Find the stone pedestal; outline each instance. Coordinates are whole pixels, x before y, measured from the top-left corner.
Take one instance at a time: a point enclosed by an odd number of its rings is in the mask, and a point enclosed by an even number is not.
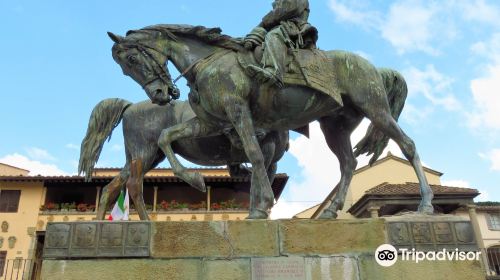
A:
[[[85,226],[69,223],[55,223],[48,226],[46,242],[50,239],[51,232],[60,232],[56,235],[69,242],[47,243],[42,269],[42,279],[202,279],[274,279],[302,280],[317,279],[423,279],[485,279],[479,263],[474,261],[444,262],[422,262],[418,264],[407,262],[398,262],[393,266],[387,268],[378,265],[374,258],[374,252],[379,245],[389,242],[388,221],[384,219],[362,219],[333,221],[309,220],[181,222],[110,222],[80,223]],[[95,230],[94,239],[85,239],[81,235],[86,225]],[[145,228],[146,233],[135,239],[140,241],[135,243],[130,229]],[[64,235],[57,228],[68,229]],[[134,246],[138,246],[140,256],[134,250]],[[148,252],[144,251],[144,244],[148,244]],[[78,243],[77,247],[80,251],[74,252],[74,246]],[[105,249],[112,244],[115,250]],[[121,224],[121,226],[108,226],[112,224]],[[51,248],[54,244],[59,248]],[[110,233],[114,238],[108,238]]]

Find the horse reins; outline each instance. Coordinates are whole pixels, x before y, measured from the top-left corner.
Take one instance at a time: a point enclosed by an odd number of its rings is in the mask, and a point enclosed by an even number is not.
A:
[[[154,62],[153,69],[155,76],[152,78],[144,82],[143,88],[155,81],[155,80],[160,79],[165,83],[171,87],[177,89],[176,84],[171,82],[171,77],[166,66],[158,62],[154,56],[148,51],[148,49],[153,50],[158,53],[163,55],[163,53],[155,48],[147,45],[141,44],[136,42],[136,43],[124,45],[135,48],[141,52],[145,56],[150,58]]]

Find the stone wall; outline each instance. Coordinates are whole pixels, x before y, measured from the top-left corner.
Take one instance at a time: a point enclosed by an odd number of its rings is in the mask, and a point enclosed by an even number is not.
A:
[[[388,268],[379,266],[374,259],[375,249],[380,245],[386,243],[386,228],[384,219],[368,219],[364,220],[341,220],[333,221],[311,220],[186,222],[155,222],[151,224],[151,245],[150,258],[131,258],[45,259],[42,268],[42,279],[177,279],[221,279],[285,279],[289,280],[300,279],[427,279],[484,279],[480,263],[473,261],[441,262],[421,262],[417,264],[401,261]]]

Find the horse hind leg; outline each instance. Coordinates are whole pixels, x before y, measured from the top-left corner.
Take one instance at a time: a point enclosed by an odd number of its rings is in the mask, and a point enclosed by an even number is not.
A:
[[[121,190],[127,181],[129,176],[129,168],[128,163],[113,180],[104,187],[100,199],[96,216],[97,220],[104,220],[106,211],[108,208],[110,202],[115,202]]]
[[[353,176],[353,173],[357,165],[357,161],[353,154],[350,136],[355,127],[357,127],[362,119],[361,116],[346,117],[342,116],[337,118],[333,117],[325,117],[320,120],[320,124],[327,143],[330,149],[337,157],[339,161],[341,176],[340,180],[336,187],[337,191],[329,207],[321,214],[320,219],[333,219],[337,218],[337,211],[343,209],[344,204],[347,192]]]
[[[418,154],[413,140],[404,133],[391,114],[389,106],[386,100],[372,100],[374,103],[360,103],[363,111],[368,119],[370,119],[373,125],[387,135],[397,143],[407,160],[412,164],[419,182],[420,188],[420,193],[422,198],[418,208],[419,213],[432,214],[434,210],[431,202],[433,198],[433,193],[428,183]],[[377,96],[385,96],[385,92],[384,94]]]

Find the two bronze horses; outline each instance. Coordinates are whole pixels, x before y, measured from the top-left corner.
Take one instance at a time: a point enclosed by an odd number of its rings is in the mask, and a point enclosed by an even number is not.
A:
[[[103,220],[109,205],[116,200],[123,187],[127,188],[141,220],[147,220],[148,216],[143,198],[143,178],[146,173],[157,166],[166,157],[158,146],[158,139],[163,129],[188,121],[195,116],[187,101],[173,101],[164,106],[152,104],[149,100],[134,104],[124,99],[114,98],[100,101],[92,111],[86,135],[81,145],[79,171],[85,173],[87,181],[91,179],[92,173],[106,139],[110,137],[115,127],[122,121],[125,147],[126,164],[115,178],[104,188],[100,199],[97,218]],[[184,139],[174,143],[174,151],[195,164],[207,166],[216,166],[227,165],[231,176],[248,176],[249,170],[241,164],[247,162],[246,155],[239,145],[234,146],[224,134],[211,137]],[[261,138],[259,142],[263,151],[265,151],[265,164],[269,181],[274,180],[277,168],[277,162],[283,155],[288,147],[288,131],[281,131],[268,133]]]
[[[319,121],[327,143],[340,162],[341,176],[336,195],[331,204],[322,214],[321,218],[335,218],[337,210],[342,209],[347,191],[357,162],[356,156],[363,153],[373,154],[372,163],[378,158],[390,138],[396,142],[412,165],[418,178],[422,197],[418,210],[423,213],[433,213],[432,201],[433,194],[424,175],[423,169],[414,143],[401,129],[396,121],[402,110],[407,93],[406,83],[401,75],[395,71],[387,69],[377,69],[363,58],[352,53],[340,51],[326,51],[322,54],[327,57],[341,98],[341,102],[309,87],[289,85],[280,88],[259,84],[246,74],[239,62],[239,55],[246,51],[236,40],[220,33],[220,29],[185,25],[155,25],[138,30],[128,31],[126,38],[108,33],[115,43],[112,50],[114,60],[121,66],[124,74],[129,76],[142,86],[153,103],[163,105],[178,97],[178,92],[165,65],[170,60],[187,80],[191,89],[189,100],[196,117],[164,129],[159,137],[158,144],[170,163],[175,175],[179,177],[197,189],[205,189],[202,174],[190,172],[183,167],[176,157],[173,145],[179,140],[222,135],[232,130],[239,137],[247,159],[252,164],[249,219],[267,218],[269,209],[273,206],[274,199],[266,169],[263,152],[256,136],[261,133],[296,129],[305,126],[315,120]],[[365,116],[372,122],[367,133],[353,151],[349,136]]]

